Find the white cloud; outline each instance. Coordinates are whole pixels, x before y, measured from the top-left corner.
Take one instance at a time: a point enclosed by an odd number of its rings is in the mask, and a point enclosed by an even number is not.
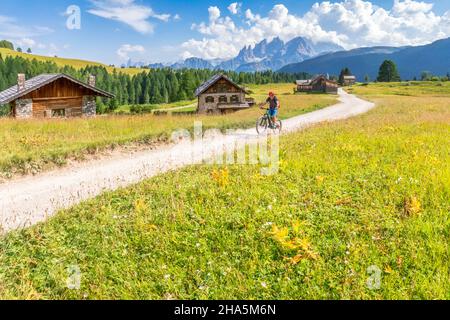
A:
[[[241,9],[242,5],[242,3],[234,2],[235,3],[231,3],[228,7],[228,11],[229,10],[231,14],[235,15],[239,13]]]
[[[400,14],[407,13],[428,12],[432,10],[433,6],[433,4],[429,3],[413,1],[411,0],[407,0],[401,1],[395,0],[394,3],[392,10],[393,13],[402,13]]]
[[[95,7],[87,11],[90,13],[103,18],[105,18],[121,22],[128,25],[137,31],[144,34],[152,33],[154,30],[154,25],[148,20],[151,18],[157,19],[161,21],[167,22],[171,19],[171,14],[159,14],[154,12],[152,8],[144,5],[135,4],[135,0],[90,0]]]
[[[209,16],[210,21],[213,22],[217,21],[217,19],[219,19],[221,15],[221,13],[220,9],[216,6],[212,6],[208,8]]]
[[[130,53],[143,53],[145,52],[145,48],[141,45],[136,45],[124,44],[117,50],[117,54],[121,60],[128,61],[130,58]]]
[[[45,49],[48,47],[47,45],[40,42],[38,42],[30,38],[23,38],[15,41],[14,40],[16,47],[21,47],[24,51],[28,49],[29,48],[33,50],[33,51],[37,49]]]
[[[28,48],[32,48],[36,46],[36,41],[32,39],[28,38],[23,38],[21,39],[16,41],[16,44],[26,50]]]
[[[405,45],[418,45],[428,43],[441,38],[450,37],[450,10],[441,16],[433,13],[433,4],[427,2],[410,0],[394,0],[394,4],[389,11],[364,0],[342,0],[338,2],[324,1],[313,5],[307,13],[302,16],[291,14],[286,6],[282,4],[275,5],[272,9],[264,15],[256,14],[249,9],[245,10],[245,18],[234,15],[234,6],[228,8],[230,12],[241,23],[237,23],[229,16],[222,16],[219,7],[209,7],[209,21],[191,26],[202,35],[202,39],[190,39],[181,45],[182,57],[195,56],[209,59],[234,57],[244,45],[252,45],[264,39],[271,39],[277,36],[286,41],[298,36],[307,37],[314,41],[331,41],[348,49],[363,46],[386,45],[398,46]]]
[[[48,27],[38,26],[27,26],[21,23],[12,17],[0,16],[0,39],[6,39],[12,41],[16,47],[20,47],[24,51],[30,48],[34,50],[37,49],[45,49],[47,46],[32,38],[34,38],[52,33],[54,31]]]
[[[14,18],[0,15],[0,37],[12,39],[30,38],[33,37],[45,35],[53,32],[53,30],[47,27],[39,26],[25,26],[21,24]]]

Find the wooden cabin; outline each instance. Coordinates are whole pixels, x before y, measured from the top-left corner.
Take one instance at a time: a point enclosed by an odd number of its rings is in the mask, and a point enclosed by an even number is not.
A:
[[[345,75],[343,78],[343,85],[346,86],[350,86],[355,84],[356,82],[356,76],[352,75]]]
[[[201,114],[224,114],[246,109],[250,108],[255,103],[253,99],[245,97],[248,91],[237,84],[223,74],[219,74],[214,76],[203,84],[196,90],[195,94],[198,99],[198,105],[197,112]]]
[[[322,93],[337,94],[338,90],[338,83],[329,79],[324,75],[320,75],[308,80],[297,80],[296,83],[297,87],[295,92],[318,93]]]
[[[87,84],[65,74],[42,74],[26,81],[24,74],[18,74],[18,84],[0,93],[0,105],[7,104],[11,105],[11,115],[16,118],[55,118],[78,117],[85,116],[87,117],[96,115],[96,104],[95,99],[97,96],[111,98],[115,96],[95,87],[95,76],[90,76]]]

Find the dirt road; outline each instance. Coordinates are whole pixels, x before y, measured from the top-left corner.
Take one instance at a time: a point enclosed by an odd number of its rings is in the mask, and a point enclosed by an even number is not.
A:
[[[193,143],[186,141],[152,150],[126,155],[114,156],[110,158],[81,163],[74,166],[40,174],[36,176],[23,178],[0,185],[0,228],[5,232],[15,229],[29,226],[45,220],[62,209],[68,208],[81,202],[99,195],[104,192],[133,184],[150,177],[191,164],[201,163],[204,159],[223,151],[225,145],[225,152],[239,143],[245,135],[247,141],[259,139],[254,128],[240,131],[232,135],[211,137],[200,143]],[[284,133],[299,130],[311,125],[326,121],[333,121],[347,118],[364,113],[373,108],[374,104],[360,99],[341,90],[339,94],[340,103],[311,113],[298,116],[284,121]]]

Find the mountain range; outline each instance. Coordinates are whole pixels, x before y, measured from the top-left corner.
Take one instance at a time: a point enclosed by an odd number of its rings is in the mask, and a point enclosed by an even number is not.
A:
[[[397,66],[402,79],[412,79],[419,76],[424,70],[436,75],[444,75],[450,72],[450,38],[436,41],[430,44],[421,46],[393,47],[378,47],[360,48],[352,50],[336,52],[327,54],[300,62],[284,66],[278,71],[291,73],[300,72],[306,72],[312,74],[317,74],[326,73],[338,75],[343,67],[348,67],[351,71],[359,80],[363,80],[367,74],[371,80],[375,80],[377,76],[379,68],[383,61],[388,59],[394,61]]]
[[[147,66],[151,68],[158,68],[169,67],[175,69],[187,68],[249,72],[270,70],[291,73],[327,74],[338,75],[343,67],[348,67],[359,80],[363,80],[367,76],[372,80],[376,79],[379,68],[383,61],[389,59],[396,63],[402,79],[412,79],[420,76],[424,70],[436,75],[444,75],[450,72],[450,38],[439,40],[427,45],[395,47],[384,46],[364,47],[346,51],[341,47],[330,42],[321,42],[315,43],[303,37],[297,37],[285,43],[278,37],[270,41],[264,40],[254,46],[245,46],[236,57],[228,60],[207,60],[193,57],[174,64],[152,64]],[[137,66],[142,66],[144,63],[133,63]],[[132,66],[130,61],[127,66]]]
[[[174,64],[162,64],[158,63],[148,65],[148,67],[153,68],[169,67],[175,69],[191,68],[196,69],[225,70],[226,71],[249,72],[271,70],[277,70],[286,65],[303,61],[324,54],[344,50],[340,46],[330,42],[319,42],[315,43],[308,39],[302,37],[298,37],[286,42],[282,41],[278,36],[271,41],[265,40],[258,43],[254,46],[245,46],[236,57],[228,60],[209,60],[193,57]],[[129,67],[133,66],[137,67],[141,67],[144,63],[129,61],[126,66]]]
[[[323,42],[315,43],[303,37],[297,37],[285,43],[278,37],[269,42],[265,39],[259,43],[253,48],[250,46],[244,47],[236,58],[223,62],[218,65],[218,69],[231,70],[239,72],[248,72],[270,70],[277,70],[284,66],[296,62],[300,62],[327,53],[343,50],[343,48],[332,43]]]

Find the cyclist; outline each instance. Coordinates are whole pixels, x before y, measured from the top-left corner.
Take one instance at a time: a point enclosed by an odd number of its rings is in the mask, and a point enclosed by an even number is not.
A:
[[[269,92],[269,96],[266,101],[261,107],[262,110],[268,103],[269,105],[269,111],[268,113],[272,120],[272,123],[275,124],[276,128],[278,126],[277,121],[277,116],[279,107],[280,109],[280,104],[279,100],[273,92]]]

